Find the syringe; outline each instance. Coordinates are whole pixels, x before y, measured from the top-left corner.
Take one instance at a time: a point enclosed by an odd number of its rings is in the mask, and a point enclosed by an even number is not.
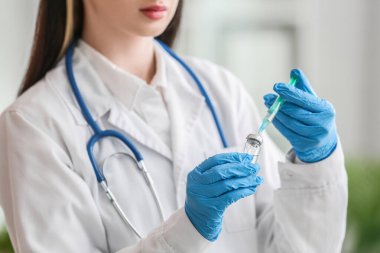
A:
[[[259,133],[260,133],[264,132],[267,127],[272,121],[278,112],[280,108],[285,101],[282,97],[279,96],[275,101],[272,106],[268,109],[268,111],[261,124],[259,129]],[[294,77],[293,76],[290,80],[289,85],[291,86],[295,86],[296,84],[297,79]]]

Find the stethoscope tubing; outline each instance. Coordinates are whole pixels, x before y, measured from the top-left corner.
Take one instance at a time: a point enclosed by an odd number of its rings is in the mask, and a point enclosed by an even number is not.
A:
[[[211,100],[202,83],[198,77],[194,72],[177,54],[169,47],[164,43],[161,41],[157,40],[160,45],[184,68],[194,81],[196,84],[202,95],[205,99],[205,101],[208,106],[213,118],[219,134],[224,148],[228,148],[228,144],[226,139],[218,117],[216,113],[215,108]]]

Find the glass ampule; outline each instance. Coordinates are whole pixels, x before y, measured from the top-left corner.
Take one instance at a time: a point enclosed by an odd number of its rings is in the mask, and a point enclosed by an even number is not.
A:
[[[246,142],[244,147],[244,151],[242,152],[250,154],[254,157],[253,158],[252,162],[254,165],[257,161],[260,153],[261,146],[263,142],[263,139],[261,135],[259,134],[249,134],[246,138]]]

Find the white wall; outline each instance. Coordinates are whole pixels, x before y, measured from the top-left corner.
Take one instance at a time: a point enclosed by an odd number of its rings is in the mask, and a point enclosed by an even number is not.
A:
[[[24,74],[31,45],[31,42],[34,31],[33,23],[35,19],[38,0],[2,0],[0,3],[0,65],[0,112],[14,100],[16,93]],[[0,209],[0,231],[3,223],[3,214]]]
[[[380,45],[380,32],[379,1],[363,0],[292,0],[272,1],[250,0],[194,0],[186,2],[187,10],[184,23],[183,38],[179,47],[187,53],[210,59],[229,68],[243,80],[264,113],[261,96],[269,91],[275,82],[288,80],[288,69],[299,66],[307,73],[315,89],[320,96],[333,102],[337,111],[337,122],[340,135],[347,157],[376,157],[380,152],[380,100],[376,99],[380,89],[380,71],[378,71],[380,60],[378,45]]]
[[[1,36],[0,43],[0,111],[8,105],[14,98],[20,83],[23,77],[31,45],[31,40],[34,32],[34,28],[33,24],[36,16],[37,0],[2,0],[0,3],[0,32]]]
[[[379,1],[347,0],[320,0],[320,10],[318,28],[320,36],[319,40],[318,79],[321,84],[320,90],[322,94],[334,101],[338,114],[338,125],[342,141],[346,148],[348,154],[356,154],[376,157],[380,152],[379,142],[380,138],[380,115],[378,111],[380,107],[380,101],[375,99],[379,92],[380,72],[378,71],[380,60],[378,47],[380,30],[380,20],[378,16]]]

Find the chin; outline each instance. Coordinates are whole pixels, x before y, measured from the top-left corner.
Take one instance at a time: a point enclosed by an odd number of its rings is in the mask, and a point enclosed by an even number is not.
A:
[[[149,37],[156,37],[160,35],[164,32],[167,27],[165,25],[164,27],[160,26],[161,27],[145,27],[145,29],[143,29],[139,30],[139,34],[140,36]]]

